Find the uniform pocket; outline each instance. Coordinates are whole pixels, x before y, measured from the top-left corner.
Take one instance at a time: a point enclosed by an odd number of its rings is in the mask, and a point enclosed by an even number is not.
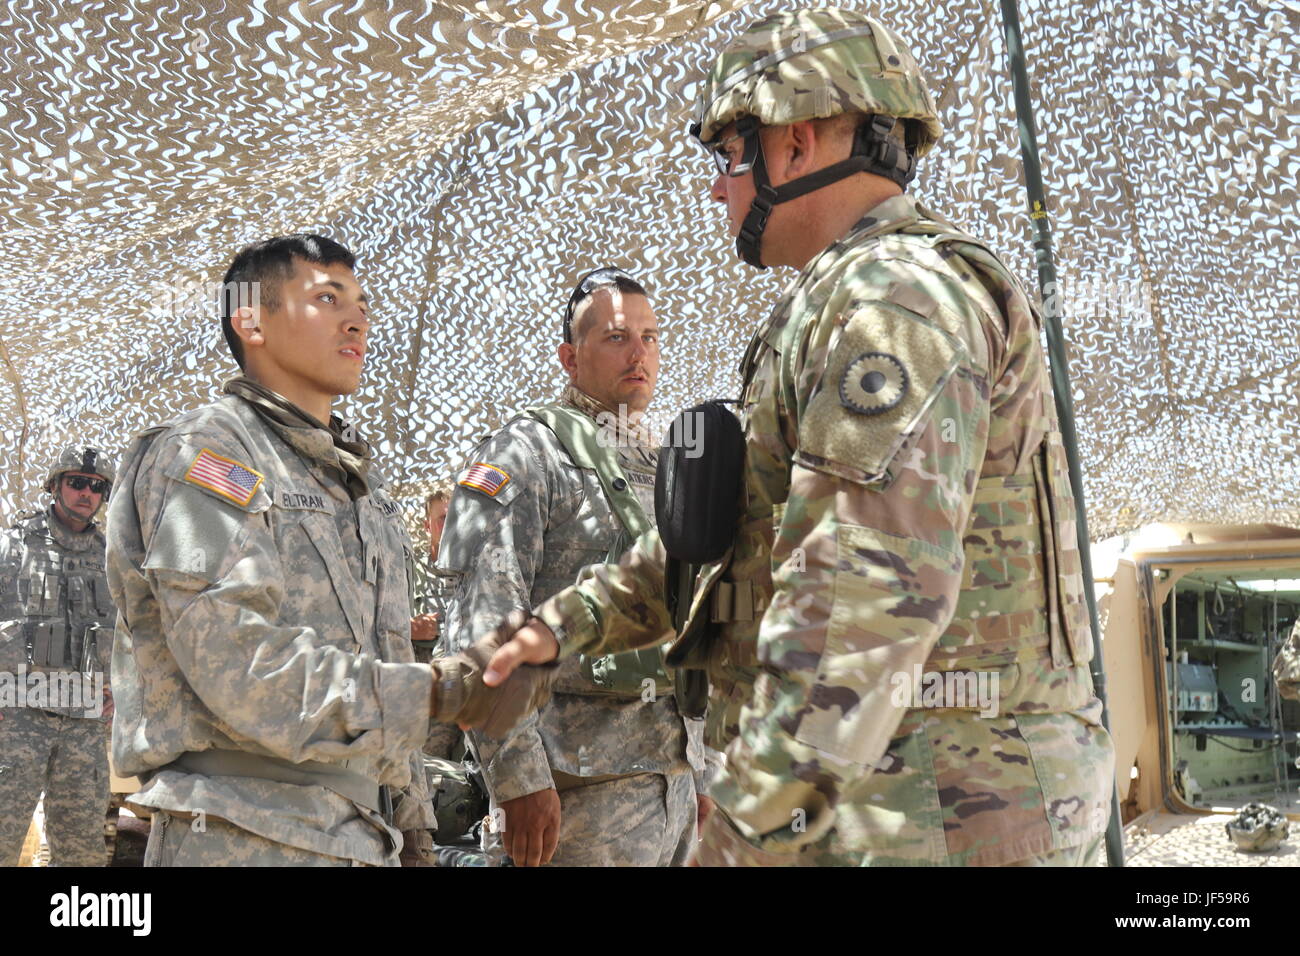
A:
[[[116,613],[115,607],[112,601],[109,585],[105,579],[101,578],[91,583],[96,612],[102,617],[108,617]]]
[[[1059,433],[1052,430],[1045,438],[1042,455],[1035,458],[1035,476],[1038,483],[1044,538],[1045,580],[1049,597],[1049,615],[1053,664],[1058,668],[1089,663],[1093,656],[1093,639],[1085,595],[1081,559],[1078,547],[1078,527],[1076,503],[1069,480],[1067,461]]]

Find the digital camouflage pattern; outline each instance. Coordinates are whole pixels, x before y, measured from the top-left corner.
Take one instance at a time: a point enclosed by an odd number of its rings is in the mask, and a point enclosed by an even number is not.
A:
[[[529,416],[513,419],[474,451],[468,464],[488,463],[509,476],[494,497],[459,483],[451,501],[439,555],[438,567],[463,575],[448,616],[448,634],[454,648],[465,645],[494,628],[512,611],[529,609],[573,582],[582,567],[618,554],[627,540],[594,470],[576,467],[553,431]],[[686,774],[702,768],[699,722],[681,718],[671,693],[647,701],[638,696],[612,695],[592,682],[575,660],[563,662],[551,701],[501,742],[470,732],[495,805],[555,786],[555,772],[575,777],[641,774]],[[648,515],[653,515],[654,449],[625,433],[617,439],[620,463]],[[572,812],[562,815],[560,854],[585,823],[577,808],[586,795],[571,797]],[[562,399],[595,417],[603,408],[570,386]],[[660,642],[672,635],[656,632]]]
[[[1294,700],[1300,700],[1300,621],[1298,621],[1280,650],[1272,665],[1272,672],[1281,696]]]
[[[52,482],[61,475],[70,472],[99,475],[104,478],[111,484],[115,481],[116,473],[112,460],[95,449],[81,446],[70,446],[62,449],[46,473],[44,486],[48,491]]]
[[[240,377],[227,384],[228,396],[144,434],[129,450],[108,518],[108,575],[121,615],[113,654],[117,707],[113,738],[114,763],[121,773],[151,775],[132,803],[219,818],[262,838],[309,852],[377,865],[396,864],[397,831],[433,827],[418,751],[428,732],[432,673],[414,661],[410,639],[409,542],[396,505],[368,460],[368,451],[335,416],[329,430],[302,424],[310,418],[279,397]],[[252,777],[187,772],[167,766],[186,753],[211,749],[336,765],[398,790],[395,830],[385,826],[378,814],[320,785],[299,785]],[[236,463],[247,491],[226,495],[188,477],[203,452]]]
[[[429,556],[426,552],[417,552],[420,559],[414,564],[413,601],[413,610],[416,615],[433,614],[439,615],[440,620],[453,596],[458,577],[439,571],[434,563],[434,557]]]
[[[154,815],[144,859],[144,867],[346,867],[371,865],[358,860],[312,852],[259,836],[216,818],[200,819],[161,812]],[[349,828],[358,827],[358,821],[353,820]]]
[[[916,155],[925,154],[941,135],[941,126],[925,78],[905,43],[888,27],[856,12],[830,9],[792,11],[754,23],[716,60],[705,81],[698,114],[700,140],[707,143],[738,118],[751,114],[770,126],[833,116],[852,110],[918,120],[922,131]]]
[[[54,865],[104,865],[104,818],[110,798],[106,745],[107,725],[97,680],[107,687],[115,612],[104,571],[104,532],[94,523],[75,533],[55,516],[51,508],[24,518],[0,537],[0,667],[14,700],[6,702],[0,689],[0,860],[16,866],[32,815],[44,790],[47,833]],[[24,674],[43,673],[75,694],[64,706],[48,696],[36,706],[19,707],[16,692],[19,680],[31,686]],[[100,466],[111,474],[111,464],[104,460]]]
[[[634,774],[562,790],[558,794],[561,806],[562,834],[550,866],[567,867],[665,867],[686,865],[696,840],[697,798],[691,773],[681,771],[669,774]],[[483,844],[490,860],[500,860],[503,855],[499,836],[485,831]]]
[[[109,776],[107,752],[108,725],[100,720],[65,716],[32,707],[13,707],[0,712],[0,866],[17,866],[36,806],[44,790],[44,828],[53,866],[104,866],[108,863],[104,827],[109,801]]]
[[[1039,337],[1039,320],[1022,290],[991,253],[903,196],[883,201],[844,238],[810,262],[754,337],[742,366],[746,456],[742,515],[731,554],[703,571],[691,611],[720,622],[705,661],[711,677],[710,744],[727,746],[727,769],[711,792],[723,812],[711,817],[702,839],[699,862],[777,864],[1000,864],[1083,845],[1105,830],[1113,781],[1113,753],[1087,669],[1091,646],[1075,540],[1074,514]],[[652,531],[616,565],[594,567],[536,613],[558,633],[564,653],[621,650],[669,625],[663,598],[663,548]],[[911,707],[897,699],[900,678],[910,684],[915,670],[996,673],[1000,692],[991,719],[969,708]],[[899,365],[906,377],[862,374],[864,359],[871,370]]]

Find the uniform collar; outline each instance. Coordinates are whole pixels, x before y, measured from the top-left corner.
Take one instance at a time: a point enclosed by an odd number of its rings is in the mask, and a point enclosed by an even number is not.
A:
[[[305,459],[341,475],[351,497],[355,499],[369,493],[368,477],[371,453],[370,446],[336,415],[331,415],[328,427],[286,398],[252,379],[242,375],[229,380],[222,390],[244,400],[296,451]]]
[[[810,275],[820,271],[819,267],[825,267],[824,259],[838,259],[840,254],[866,240],[890,233],[899,231],[921,220],[926,214],[913,197],[906,194],[901,194],[891,197],[876,205],[840,239],[830,245],[804,268],[803,275]]]
[[[784,327],[789,318],[791,308],[801,292],[815,284],[838,264],[845,254],[867,242],[888,234],[901,231],[923,219],[938,219],[917,203],[913,197],[904,193],[891,197],[876,205],[839,239],[828,246],[807,263],[754,335],[741,361],[740,369],[742,381],[747,381],[747,371],[756,356],[759,345],[764,341],[773,342],[777,332]]]
[[[644,426],[642,415],[635,422],[629,421],[627,411],[622,414],[584,392],[571,383],[561,392],[560,403],[576,408],[606,428],[606,422],[614,428],[619,448],[635,445],[640,445],[648,449],[653,449],[655,444],[649,430]]]

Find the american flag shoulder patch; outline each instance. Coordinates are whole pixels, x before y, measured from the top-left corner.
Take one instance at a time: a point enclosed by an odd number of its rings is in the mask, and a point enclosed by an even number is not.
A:
[[[264,479],[262,474],[234,460],[224,457],[204,448],[200,452],[184,474],[185,480],[209,490],[242,506],[247,506]]]
[[[494,498],[510,480],[510,476],[503,470],[495,466],[484,463],[475,463],[466,469],[459,479],[458,484],[478,491]]]

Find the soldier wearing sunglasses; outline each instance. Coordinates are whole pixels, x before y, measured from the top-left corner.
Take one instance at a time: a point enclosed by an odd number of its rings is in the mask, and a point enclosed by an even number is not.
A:
[[[104,572],[105,538],[96,520],[115,475],[112,463],[94,448],[65,448],[48,473],[45,489],[54,499],[46,510],[22,519],[0,539],[0,668],[10,676],[9,691],[0,688],[0,865],[16,865],[37,802],[44,791],[45,828],[53,864],[65,866],[103,866],[108,862],[104,827],[109,798],[107,732],[112,709],[106,683],[115,614]]]

